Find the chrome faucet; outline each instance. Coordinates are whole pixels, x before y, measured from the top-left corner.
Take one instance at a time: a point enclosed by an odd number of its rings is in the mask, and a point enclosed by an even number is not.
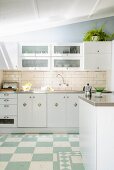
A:
[[[61,77],[62,79],[62,83],[67,86],[69,86],[69,84],[67,82],[66,84],[64,78],[61,74],[57,74],[56,78],[57,77]],[[62,84],[59,84],[60,87]]]

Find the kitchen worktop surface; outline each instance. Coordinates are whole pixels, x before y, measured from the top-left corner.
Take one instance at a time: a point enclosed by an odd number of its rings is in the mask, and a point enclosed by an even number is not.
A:
[[[46,90],[48,91],[39,90],[35,91],[36,90],[25,91],[19,90],[15,91],[11,90],[2,90],[4,89],[0,90],[0,93],[10,93],[23,94],[30,94],[28,93],[32,94],[30,93],[35,94],[41,93],[39,94],[44,93],[48,94],[53,93],[76,93],[79,94],[77,93],[82,94],[84,93],[84,91],[78,90],[58,90],[50,91]],[[105,91],[102,93],[111,93],[111,91]],[[95,91],[92,91],[92,93],[95,93]]]
[[[79,98],[94,106],[114,106],[114,93],[109,93],[107,94],[102,94],[102,97],[97,97],[96,94],[92,94],[92,96],[91,97],[87,97],[83,94],[79,96]]]

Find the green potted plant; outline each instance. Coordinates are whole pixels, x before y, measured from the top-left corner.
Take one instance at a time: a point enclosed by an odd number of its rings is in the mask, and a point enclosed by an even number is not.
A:
[[[106,33],[104,30],[104,25],[103,25],[99,28],[95,28],[91,30],[88,31],[84,36],[83,41],[109,41],[114,39],[114,34],[110,34],[112,35]]]

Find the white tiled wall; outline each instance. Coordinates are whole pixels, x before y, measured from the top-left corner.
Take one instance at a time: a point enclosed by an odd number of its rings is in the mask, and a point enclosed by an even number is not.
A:
[[[27,82],[31,82],[32,84],[32,89],[36,88],[40,88],[42,86],[50,86],[57,90],[61,89],[76,90],[82,90],[83,86],[87,84],[85,83],[90,83],[93,87],[98,86],[96,87],[101,86],[106,87],[106,72],[104,71],[84,71],[66,72],[48,72],[30,71],[3,71],[3,80],[6,81],[10,81],[19,82],[19,87],[21,90],[22,85]],[[70,84],[69,85],[68,87],[63,85],[58,85],[62,83],[62,81],[61,77],[57,77],[57,74],[61,74],[64,78],[66,83]]]

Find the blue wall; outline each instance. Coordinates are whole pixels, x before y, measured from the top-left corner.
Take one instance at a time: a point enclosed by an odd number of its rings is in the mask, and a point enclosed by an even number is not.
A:
[[[57,42],[82,42],[83,40],[84,33],[91,29],[95,27],[96,23],[98,27],[105,23],[105,31],[108,33],[114,33],[114,15],[113,17],[109,17],[101,19],[94,20],[83,22],[67,25],[53,28],[49,29],[41,30],[27,33],[21,34],[15,36],[5,38],[7,41],[7,38],[10,40],[17,41],[29,41],[46,42],[44,43],[48,42],[50,43]]]

